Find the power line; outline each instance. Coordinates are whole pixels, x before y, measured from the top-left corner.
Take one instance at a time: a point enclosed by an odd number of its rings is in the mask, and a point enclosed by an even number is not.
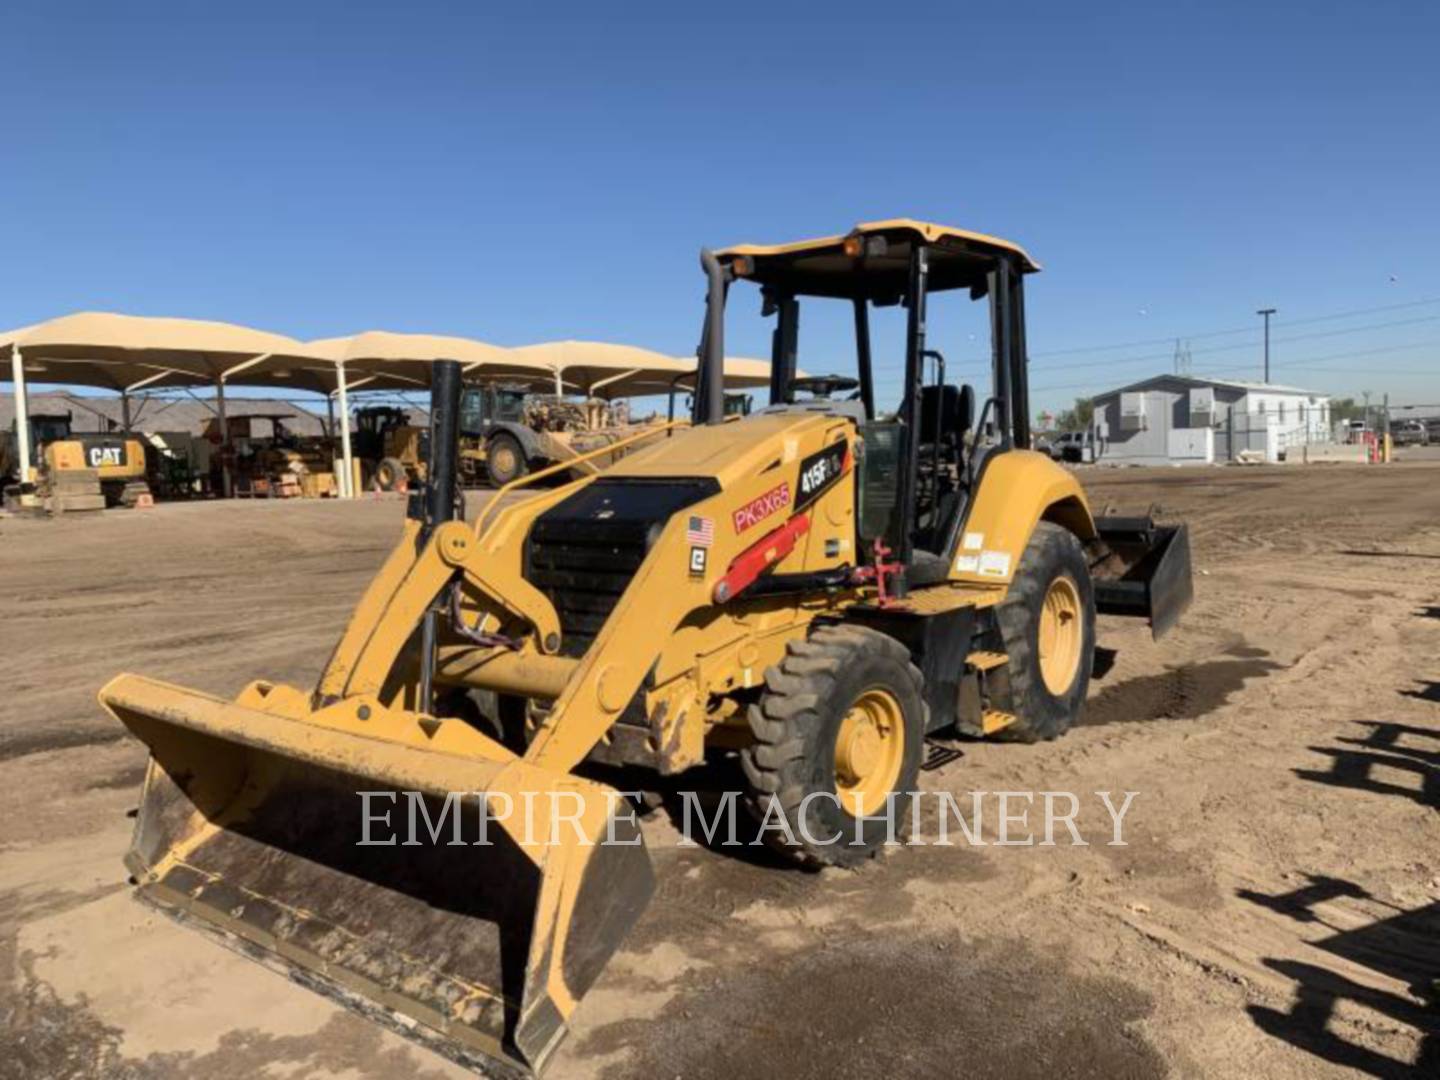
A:
[[[1152,345],[1166,344],[1175,341],[1175,334],[1171,336],[1094,346],[1077,347],[1032,353],[1032,358],[1043,358],[1114,350]],[[1253,332],[1253,326],[1248,326],[1192,334],[1180,335],[1190,340],[1201,340],[1245,332]]]
[[[1440,314],[1409,319],[1381,322],[1352,327],[1272,338],[1272,345],[1319,339],[1440,321]],[[1174,360],[1175,354],[1172,346],[1172,351],[1141,354],[1121,358],[1044,366],[1032,365],[1032,370],[1055,371],[1118,367],[1124,365],[1143,362],[1157,363]],[[1208,355],[1260,347],[1261,341],[1257,338],[1234,344],[1220,345],[1197,349],[1186,349],[1191,356]],[[988,370],[988,364],[978,360],[972,360],[957,367],[958,371],[981,375]],[[1237,370],[1251,365],[1242,365],[1230,370]],[[1283,361],[1272,366],[1285,366]],[[1166,339],[1173,347],[1173,339]]]
[[[1247,326],[1218,330],[1117,343],[1052,350],[1032,353],[1032,359],[1107,351],[1151,345],[1171,344],[1179,336],[1193,341],[1210,339],[1240,333],[1253,333],[1255,327]],[[1276,328],[1307,325],[1370,314],[1410,309],[1440,303],[1440,296],[1393,304],[1376,306],[1297,319],[1277,320],[1275,324]]]
[[[1440,321],[1440,315],[1434,315],[1402,320],[1395,320],[1352,327],[1272,338],[1272,345],[1296,342]],[[1173,352],[1157,352],[1116,359],[1057,365],[1052,369],[1068,369],[1108,367],[1141,362],[1157,362],[1173,358]],[[1259,338],[1234,344],[1220,345],[1190,350],[1192,355],[1206,355],[1255,348],[1262,344]],[[1047,364],[1045,370],[1052,370]]]
[[[1302,370],[1333,361],[1388,354],[1423,348],[1440,347],[1440,338],[1398,345],[1361,349],[1331,354],[1325,356],[1283,361],[1271,365],[1276,368],[1293,368]],[[1095,385],[1094,380],[1082,383],[1042,385],[1030,387],[1032,393],[1038,393],[1064,390],[1089,389]],[[1253,364],[1223,366],[1209,369],[1213,373],[1253,370]],[[1392,374],[1422,374],[1422,369],[1391,373]],[[1194,377],[1204,379],[1203,374]],[[1336,375],[1344,372],[1335,370]],[[1316,370],[1334,370],[1321,368]]]

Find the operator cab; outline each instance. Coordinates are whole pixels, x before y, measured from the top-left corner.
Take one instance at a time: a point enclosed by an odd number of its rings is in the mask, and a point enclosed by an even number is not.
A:
[[[463,435],[470,437],[483,437],[488,434],[492,425],[498,422],[524,422],[528,390],[521,386],[487,384],[482,386],[465,388],[462,395],[460,414],[460,429]]]
[[[41,449],[51,443],[65,441],[72,437],[73,415],[68,411],[64,413],[31,413],[28,417],[28,422],[32,455],[38,455]]]
[[[878,544],[896,553],[913,586],[943,579],[955,554],[970,495],[988,454],[1030,447],[1022,276],[1040,269],[1022,248],[994,237],[900,218],[858,226],[848,234],[777,246],[742,245],[702,255],[710,286],[694,415],[695,422],[714,422],[708,402],[722,393],[720,365],[709,361],[723,355],[723,311],[730,284],[749,280],[760,288],[762,317],[773,318],[769,404],[760,414],[788,411],[825,411],[854,418],[864,445],[857,466],[860,541],[867,554]],[[971,301],[987,301],[991,345],[991,388],[979,410],[975,389],[948,375],[945,355],[927,342],[926,306],[933,294],[963,290]],[[841,300],[853,309],[856,374],[799,375],[800,309],[811,299]],[[905,312],[904,364],[898,406],[892,414],[878,411],[870,328],[872,311],[898,307]]]

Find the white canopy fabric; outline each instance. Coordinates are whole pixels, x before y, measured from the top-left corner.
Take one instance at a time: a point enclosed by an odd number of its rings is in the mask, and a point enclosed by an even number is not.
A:
[[[234,324],[203,320],[137,316],[103,312],[79,312],[0,334],[0,349],[10,352],[9,378],[15,383],[21,466],[28,477],[29,441],[25,391],[26,381],[70,385],[88,385],[120,392],[128,415],[128,394],[143,387],[215,386],[219,415],[225,416],[224,387],[227,381],[327,392],[335,380],[323,377],[334,372],[334,365],[312,355],[294,338]],[[273,363],[274,379],[263,376],[262,363]],[[319,361],[318,374],[303,366]]]
[[[460,361],[465,378],[472,381],[480,377],[503,376],[538,379],[548,373],[548,369],[536,367],[514,357],[516,351],[461,337],[372,330],[349,336],[316,340],[306,343],[305,348],[345,367],[348,380],[356,385],[362,377],[395,384],[376,388],[403,389],[424,389],[430,386],[430,365],[439,359]]]
[[[451,360],[461,362],[464,377],[474,380],[484,377],[505,376],[534,380],[544,377],[544,371],[514,361],[509,350],[467,338],[373,330],[352,335],[306,342],[305,349],[330,360],[339,376],[337,397],[341,416],[347,419],[341,426],[344,477],[341,488],[349,493],[353,486],[354,471],[348,420],[348,390],[355,389],[425,390],[430,387],[434,361]]]
[[[770,361],[737,357],[726,357],[724,364],[724,385],[727,390],[749,389],[768,386],[770,381]],[[687,392],[693,390],[698,362],[693,357],[676,361],[683,365],[683,376],[676,385]],[[796,376],[803,376],[804,372],[797,369]]]
[[[232,370],[267,355],[283,356],[295,361],[312,360],[299,341],[289,337],[234,324],[202,320],[135,316],[102,312],[80,312],[0,334],[0,349],[23,356],[23,374],[34,381],[71,385],[87,385],[124,392],[140,385],[209,385],[226,378]]]
[[[556,393],[571,391],[587,396],[620,397],[665,393],[694,366],[657,352],[635,346],[602,342],[566,340],[529,345],[508,350],[513,357],[523,363],[544,369],[553,375]]]
[[[251,386],[332,394],[338,389],[337,364],[328,351],[314,348],[288,336],[232,324],[190,319],[144,317],[86,311],[0,334],[0,350],[21,352],[26,381],[65,385],[81,385],[126,392],[144,387],[156,389],[205,385]],[[423,384],[397,373],[368,372],[373,390],[402,390]]]
[[[694,357],[673,357],[635,346],[601,342],[565,340],[521,347],[510,350],[513,356],[555,372],[562,387],[588,396],[619,397],[667,394],[674,389],[692,389],[697,363]],[[769,386],[769,361],[730,357],[725,360],[725,383],[727,390]]]
[[[349,390],[423,391],[430,387],[433,362],[443,359],[460,361],[466,381],[507,380],[564,392],[609,398],[664,394],[693,388],[696,360],[677,358],[628,344],[567,340],[506,349],[464,337],[373,330],[348,336],[303,342],[287,336],[235,324],[203,320],[138,316],[101,312],[82,312],[0,333],[0,352],[10,352],[11,365],[0,365],[0,378],[16,382],[17,422],[22,430],[22,467],[28,468],[28,436],[24,400],[25,382],[100,387],[127,395],[142,388],[215,387],[219,415],[225,416],[224,387],[237,385],[302,390],[336,397],[341,415],[347,417]],[[732,389],[769,385],[769,362],[727,357],[724,384]],[[351,495],[353,467],[348,422],[340,424],[343,463],[341,491]]]

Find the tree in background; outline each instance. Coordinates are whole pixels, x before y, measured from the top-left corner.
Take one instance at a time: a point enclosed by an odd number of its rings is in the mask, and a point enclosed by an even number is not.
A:
[[[1358,403],[1352,398],[1333,398],[1329,401],[1331,422],[1347,422],[1354,419],[1364,419],[1365,408],[1363,404]]]
[[[1094,407],[1092,399],[1076,398],[1072,408],[1061,411],[1056,419],[1056,427],[1060,432],[1088,430],[1093,420],[1094,414]]]

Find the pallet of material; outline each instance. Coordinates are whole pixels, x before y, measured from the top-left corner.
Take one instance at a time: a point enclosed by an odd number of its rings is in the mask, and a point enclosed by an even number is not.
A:
[[[310,472],[300,477],[300,482],[303,496],[307,498],[319,498],[336,497],[337,491],[335,476],[333,472]]]

